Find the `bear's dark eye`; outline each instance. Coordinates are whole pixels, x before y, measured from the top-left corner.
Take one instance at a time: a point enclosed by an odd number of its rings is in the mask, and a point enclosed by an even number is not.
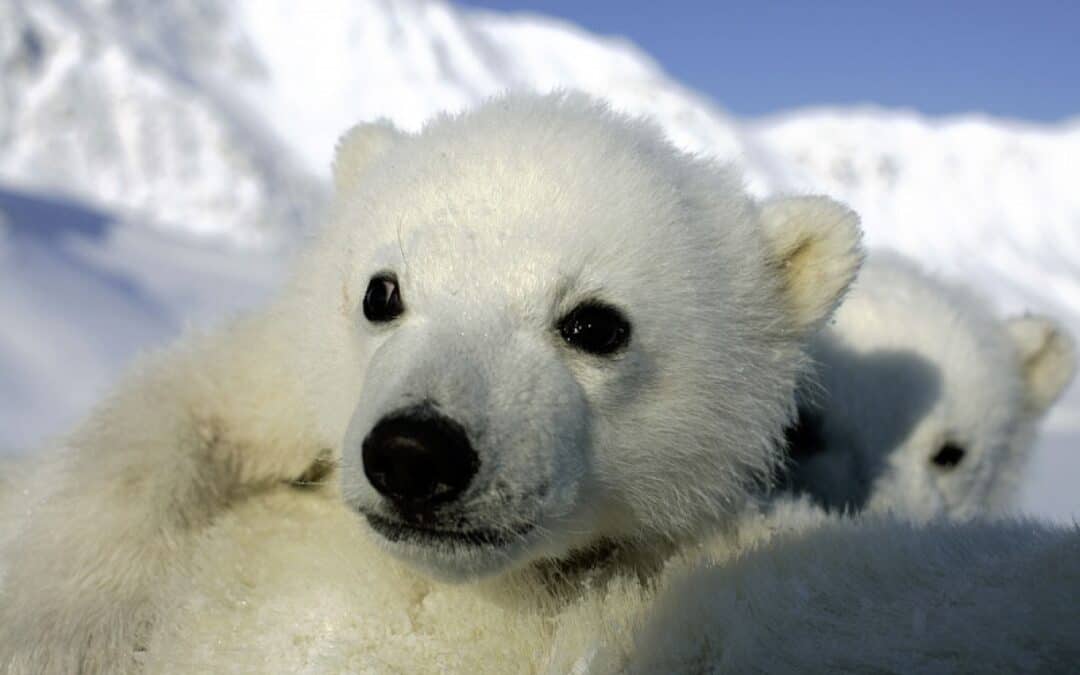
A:
[[[629,323],[621,313],[613,307],[596,301],[590,301],[577,306],[558,323],[558,331],[566,342],[577,349],[596,355],[607,355],[616,352],[628,343],[631,331]]]
[[[363,301],[363,308],[364,316],[371,322],[379,323],[391,321],[402,314],[404,310],[396,278],[388,274],[380,274],[372,278],[366,291]]]
[[[932,456],[931,461],[936,465],[943,468],[952,468],[958,465],[964,457],[966,453],[964,448],[952,442],[947,442]]]

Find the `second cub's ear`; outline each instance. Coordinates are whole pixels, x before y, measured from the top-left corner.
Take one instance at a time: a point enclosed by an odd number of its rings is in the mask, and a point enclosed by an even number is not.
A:
[[[786,197],[766,200],[760,206],[760,220],[771,251],[772,261],[782,278],[783,288],[796,329],[809,333],[820,327],[832,313],[855,278],[864,257],[858,216],[850,209],[836,201],[823,197]]]
[[[340,193],[349,186],[370,166],[371,162],[382,154],[401,138],[402,134],[387,119],[374,122],[358,124],[347,131],[337,143],[333,163],[333,175],[336,190]]]
[[[1029,409],[1036,415],[1043,414],[1063,392],[1072,379],[1076,369],[1076,354],[1073,342],[1065,331],[1054,320],[1038,316],[1025,316],[1007,320],[1006,326],[1019,356]]]

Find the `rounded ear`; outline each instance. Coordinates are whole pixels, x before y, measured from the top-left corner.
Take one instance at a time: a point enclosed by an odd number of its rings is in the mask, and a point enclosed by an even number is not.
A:
[[[402,135],[389,121],[383,120],[355,125],[344,134],[337,143],[333,163],[333,175],[335,187],[339,193],[351,185],[374,160],[394,144]]]
[[[1057,323],[1049,318],[1029,315],[1006,320],[1006,328],[1019,354],[1029,409],[1036,415],[1044,413],[1058,398],[1072,379],[1076,369],[1076,355],[1073,341]]]
[[[864,256],[858,216],[846,206],[825,197],[787,197],[767,200],[760,205],[759,217],[773,256],[773,261],[782,276],[783,287],[796,327],[801,331],[812,332],[821,326],[836,308],[858,272]]]

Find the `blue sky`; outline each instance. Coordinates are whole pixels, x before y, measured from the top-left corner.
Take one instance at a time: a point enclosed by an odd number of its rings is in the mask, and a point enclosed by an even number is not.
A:
[[[740,2],[605,0],[468,0],[463,4],[507,11],[530,11],[566,18],[596,33],[628,37],[656,58],[671,75],[708,94],[735,114],[760,115],[806,105],[871,103],[891,107],[914,108],[934,115],[980,111],[1004,117],[1050,122],[1080,115],[1080,2],[1022,1],[854,2],[821,0]]]

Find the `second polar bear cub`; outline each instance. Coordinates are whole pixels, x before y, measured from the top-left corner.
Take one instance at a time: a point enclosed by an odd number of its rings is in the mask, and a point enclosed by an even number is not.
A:
[[[207,531],[268,493],[284,490],[298,505],[337,483],[320,480],[336,462],[346,510],[337,516],[378,543],[365,569],[387,569],[378,589],[401,589],[395,597],[411,601],[416,569],[435,579],[467,582],[573,576],[574,570],[626,562],[634,569],[648,568],[678,549],[732,523],[746,494],[775,468],[783,429],[793,414],[793,390],[805,364],[804,343],[836,306],[861,261],[857,220],[851,211],[823,197],[752,201],[730,168],[676,152],[651,125],[621,117],[581,95],[500,98],[464,115],[437,119],[415,136],[382,124],[360,125],[342,140],[335,166],[337,197],[333,216],[275,304],[221,331],[148,359],[51,460],[17,537],[3,553],[9,572],[0,602],[0,671],[121,672],[134,669],[164,606],[164,579],[186,574]],[[388,618],[377,603],[361,619],[381,628]]]
[[[923,519],[939,515],[965,518],[1009,508],[1032,448],[1035,425],[1069,383],[1076,366],[1071,339],[1053,320],[1030,315],[1002,321],[990,312],[985,302],[964,289],[933,278],[911,261],[891,253],[872,254],[835,318],[812,342],[811,354],[817,363],[811,383],[801,388],[800,421],[790,435],[793,464],[789,478],[793,486],[832,508],[890,510]]]

